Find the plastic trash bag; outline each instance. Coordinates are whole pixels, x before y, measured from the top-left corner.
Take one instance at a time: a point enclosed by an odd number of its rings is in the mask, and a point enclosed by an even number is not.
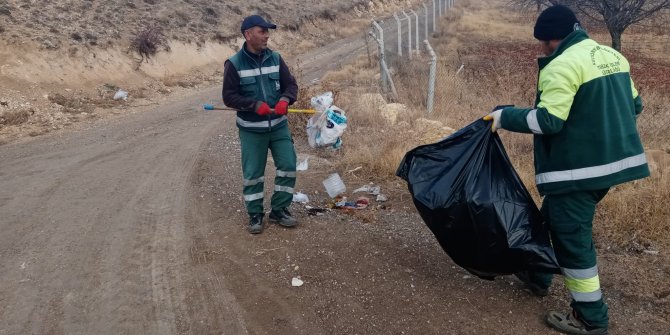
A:
[[[336,149],[340,147],[342,143],[340,138],[344,132],[347,126],[347,118],[344,111],[336,106],[329,106],[323,113],[319,113],[308,120],[308,123],[306,127],[308,138],[308,142],[311,147],[320,147],[329,145]]]
[[[311,98],[310,102],[313,108],[319,112],[323,113],[324,112],[333,104],[333,93],[331,92],[327,92],[315,97]]]
[[[417,147],[406,154],[395,174],[407,181],[415,205],[425,223],[433,233],[446,253],[459,265],[480,278],[491,279],[498,275],[504,275],[526,270],[554,273],[560,273],[550,241],[548,229],[540,212],[513,167],[497,134],[490,132],[490,122],[478,120],[455,133],[438,143]]]
[[[128,92],[127,92],[123,90],[119,89],[115,94],[113,98],[113,100],[122,100],[126,101],[128,98]]]

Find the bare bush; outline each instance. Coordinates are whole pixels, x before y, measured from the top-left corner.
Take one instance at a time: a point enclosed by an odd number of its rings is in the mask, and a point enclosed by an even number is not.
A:
[[[130,46],[131,50],[138,53],[142,57],[140,62],[147,60],[156,54],[162,46],[165,51],[169,51],[169,47],[165,36],[161,28],[155,26],[147,28],[136,35],[132,41]]]
[[[24,110],[17,111],[11,111],[0,114],[0,126],[18,125],[22,124],[28,121],[31,114],[31,112]]]

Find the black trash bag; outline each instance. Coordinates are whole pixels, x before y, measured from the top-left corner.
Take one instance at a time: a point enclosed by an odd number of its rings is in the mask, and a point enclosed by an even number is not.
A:
[[[415,205],[424,221],[435,236],[446,253],[459,265],[480,278],[492,280],[495,276],[511,274],[525,270],[554,273],[560,272],[549,238],[549,233],[541,214],[513,167],[497,134],[490,131],[490,122],[479,119],[438,143],[418,147],[408,152],[399,166],[396,175],[406,180]]]

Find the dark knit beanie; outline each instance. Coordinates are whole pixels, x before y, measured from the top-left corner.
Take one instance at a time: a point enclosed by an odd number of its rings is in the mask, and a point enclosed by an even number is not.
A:
[[[534,37],[539,40],[544,41],[557,40],[561,40],[578,28],[579,22],[574,13],[570,8],[562,5],[555,5],[544,10],[539,16],[534,28]]]

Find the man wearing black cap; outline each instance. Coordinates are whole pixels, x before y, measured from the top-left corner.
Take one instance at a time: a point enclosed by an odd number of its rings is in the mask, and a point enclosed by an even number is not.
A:
[[[238,110],[236,122],[239,130],[243,176],[243,191],[246,208],[250,218],[248,227],[248,231],[253,234],[261,233],[264,226],[263,220],[264,177],[268,148],[272,154],[276,169],[275,185],[271,203],[272,210],[269,216],[270,220],[284,227],[294,227],[297,223],[288,210],[292,200],[296,176],[296,155],[287,120],[288,105],[296,101],[298,90],[297,84],[280,54],[267,48],[269,29],[276,29],[276,25],[268,22],[258,15],[252,15],[245,18],[240,27],[245,40],[241,50],[225,62],[222,95],[225,104]]]
[[[578,20],[569,8],[558,5],[547,8],[541,13],[534,28],[534,35],[540,42],[546,57],[540,58],[536,100],[533,108],[506,108],[492,112],[483,119],[492,121],[492,131],[499,129],[534,134],[534,146],[536,181],[539,191],[543,196],[542,212],[549,227],[554,250],[572,298],[571,313],[548,312],[545,320],[550,326],[568,334],[608,334],[608,307],[603,301],[599,280],[596,255],[592,237],[592,223],[596,206],[612,186],[648,176],[649,172],[642,144],[636,128],[636,119],[642,110],[641,99],[631,80],[629,63],[621,54],[609,47],[597,44],[580,28]],[[552,279],[550,274],[526,272],[517,275],[537,296],[547,295]]]

